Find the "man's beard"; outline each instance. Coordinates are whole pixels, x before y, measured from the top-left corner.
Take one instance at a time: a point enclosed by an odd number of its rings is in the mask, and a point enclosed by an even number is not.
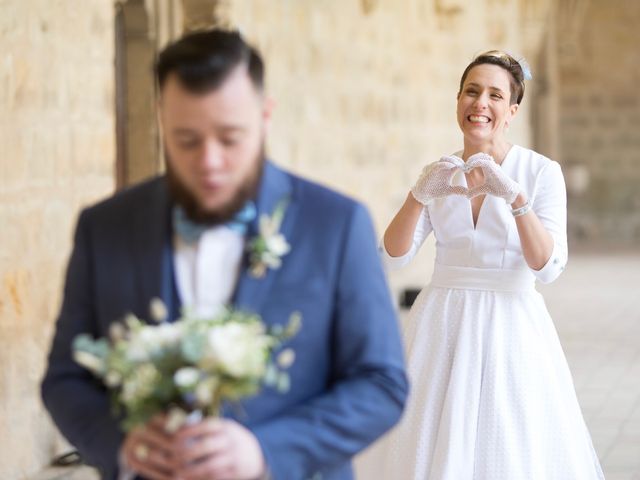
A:
[[[171,197],[175,204],[181,206],[187,216],[192,222],[213,226],[223,224],[231,220],[245,205],[249,201],[256,197],[265,163],[264,145],[258,154],[259,158],[254,161],[255,165],[252,170],[236,191],[230,200],[214,210],[209,210],[202,207],[193,193],[182,183],[173,170],[169,161],[165,158],[167,172],[166,176]]]

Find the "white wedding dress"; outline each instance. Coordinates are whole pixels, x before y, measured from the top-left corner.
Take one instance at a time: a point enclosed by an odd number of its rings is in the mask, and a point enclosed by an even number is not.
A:
[[[436,258],[432,280],[422,291],[411,309],[404,334],[411,391],[406,411],[399,425],[355,461],[358,480],[588,480],[604,478],[576,398],[571,375],[552,321],[541,296],[534,288],[536,278],[545,283],[552,281],[561,273],[567,260],[565,187],[559,164],[525,148],[513,146],[503,162],[502,169],[524,189],[537,215],[554,239],[554,248],[550,260],[539,272],[529,269],[523,257],[515,221],[505,200],[486,195],[474,228],[469,200],[461,196],[452,196],[436,201],[425,208],[416,228],[412,247],[406,255],[394,258],[382,251],[386,263],[393,268],[408,263],[431,231],[436,237]],[[464,175],[458,171],[452,183],[466,186]]]

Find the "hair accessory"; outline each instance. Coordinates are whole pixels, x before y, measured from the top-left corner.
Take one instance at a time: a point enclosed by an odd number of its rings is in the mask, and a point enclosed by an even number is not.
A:
[[[532,79],[531,69],[528,63],[525,58],[521,56],[517,56],[511,53],[512,52],[505,51],[505,53],[518,63],[521,68],[523,75],[524,80],[528,81]]]
[[[482,56],[490,56],[499,58],[507,61],[508,63],[517,62],[521,68],[523,75],[524,80],[531,80],[532,76],[530,67],[528,63],[524,57],[514,55],[510,52],[505,50],[490,50],[477,55],[475,58]]]
[[[531,80],[532,76],[529,64],[528,63],[524,58],[525,57],[520,57],[517,61],[522,69],[523,73],[524,80]]]
[[[517,56],[506,50],[505,53],[518,63],[521,68],[523,75],[524,80],[528,81],[532,79],[531,69],[526,59],[522,56]]]

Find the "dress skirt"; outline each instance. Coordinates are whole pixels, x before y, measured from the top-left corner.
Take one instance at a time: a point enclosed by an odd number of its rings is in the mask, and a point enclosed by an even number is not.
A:
[[[534,288],[534,278],[529,271],[445,266],[436,264],[432,282],[420,293],[409,314],[404,335],[411,388],[410,398],[401,423],[356,461],[358,479],[365,480],[592,480],[604,478],[577,401],[570,372],[555,329],[542,297]]]

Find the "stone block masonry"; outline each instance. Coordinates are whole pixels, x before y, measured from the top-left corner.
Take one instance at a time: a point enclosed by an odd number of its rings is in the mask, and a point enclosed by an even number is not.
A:
[[[64,268],[71,246],[73,225],[79,208],[113,191],[115,148],[113,68],[113,2],[105,0],[63,0],[52,2],[46,0],[0,1],[0,187],[0,330],[0,479],[20,479],[41,469],[63,445],[40,403],[39,387],[56,313],[59,307]]]

